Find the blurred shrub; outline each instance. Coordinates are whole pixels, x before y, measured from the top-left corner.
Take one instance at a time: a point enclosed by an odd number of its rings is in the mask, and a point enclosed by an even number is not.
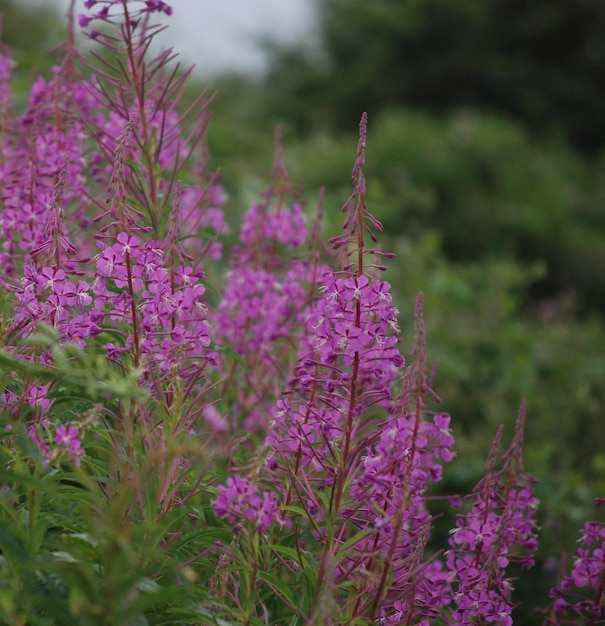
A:
[[[558,131],[583,150],[601,149],[605,138],[602,73],[605,65],[605,48],[602,37],[605,20],[605,5],[598,0],[557,1],[483,0],[374,0],[319,0],[318,5],[318,42],[272,47],[272,63],[266,82],[270,114],[291,122],[301,131],[330,128],[347,129],[353,127],[363,109],[373,118],[386,107],[396,105],[418,106],[442,115],[463,105],[494,112],[516,119],[533,133]]]
[[[540,264],[543,268],[542,275],[529,283],[527,295],[537,302],[560,297],[574,299],[580,308],[605,311],[605,284],[600,275],[605,262],[605,216],[601,206],[605,189],[597,168],[559,142],[536,144],[520,126],[504,119],[462,111],[443,119],[407,109],[394,109],[382,115],[371,125],[368,165],[370,201],[389,233],[418,236],[428,229],[438,232],[447,258],[455,262],[506,257],[516,259],[524,265]],[[324,182],[335,196],[343,198],[343,190],[331,187],[332,180],[342,180],[346,170],[345,157],[351,142],[321,134],[303,142],[291,152],[289,162],[297,178],[312,188]]]
[[[10,49],[10,55],[14,63],[12,78],[13,96],[19,109],[25,105],[31,81],[41,74],[48,75],[54,58],[49,54],[49,50],[61,41],[65,33],[65,23],[52,7],[35,7],[7,0],[0,0],[1,36],[2,44],[6,44]]]

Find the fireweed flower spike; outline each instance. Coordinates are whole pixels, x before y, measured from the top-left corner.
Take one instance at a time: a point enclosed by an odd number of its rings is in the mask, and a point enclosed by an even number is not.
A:
[[[581,534],[577,554],[573,561],[571,572],[562,578],[558,584],[551,591],[552,603],[542,626],[572,624],[577,624],[579,618],[583,624],[591,625],[605,624],[605,522],[585,522]],[[603,505],[601,500],[597,505]]]
[[[113,29],[120,22],[120,35],[99,38],[99,43],[112,46],[118,57],[128,57],[130,61],[105,72],[94,67],[92,82],[76,81],[70,57],[54,70],[52,82],[37,81],[26,111],[15,126],[19,132],[6,137],[0,170],[4,208],[0,216],[3,239],[0,260],[4,259],[2,281],[15,295],[17,303],[13,324],[20,337],[29,337],[40,321],[55,328],[60,344],[74,343],[81,349],[103,332],[111,332],[111,341],[104,343],[107,357],[127,369],[140,368],[146,383],[183,386],[194,399],[204,386],[206,365],[214,359],[210,341],[200,263],[180,254],[164,255],[164,232],[157,219],[160,212],[168,212],[173,199],[178,206],[170,223],[184,229],[183,219],[209,207],[213,225],[221,229],[220,194],[215,186],[205,191],[194,189],[177,203],[175,175],[197,145],[205,128],[204,106],[194,122],[175,111],[185,78],[161,72],[172,57],[162,52],[150,64],[144,57],[144,49],[157,30],[145,23],[149,13],[170,13],[168,4],[156,2],[97,2],[86,5],[95,8],[94,18],[106,21]],[[89,227],[105,222],[95,244]],[[89,197],[104,213],[95,216],[90,205],[81,199]],[[52,355],[43,353],[37,357],[52,365]],[[174,396],[170,390],[162,396],[169,403]],[[20,396],[8,394],[5,399],[15,403]],[[137,26],[125,18],[143,19]],[[148,237],[150,232],[161,235],[161,240]],[[179,232],[172,234],[173,242],[181,237]],[[8,411],[19,412],[17,404]]]
[[[406,407],[397,408],[392,393],[393,384],[403,372],[404,360],[397,347],[398,313],[391,300],[390,285],[375,276],[376,268],[369,260],[373,252],[366,249],[365,237],[375,238],[374,231],[382,229],[379,222],[367,210],[364,172],[367,120],[365,113],[361,121],[357,157],[353,170],[353,192],[344,207],[346,215],[343,234],[330,241],[341,254],[343,270],[325,269],[317,298],[309,308],[298,354],[298,363],[287,392],[277,405],[268,442],[270,449],[268,467],[278,481],[284,481],[283,502],[306,513],[296,524],[308,524],[321,547],[317,591],[317,619],[328,619],[324,613],[329,594],[332,605],[330,617],[382,618],[397,623],[391,616],[403,612],[401,600],[396,608],[387,609],[406,586],[423,587],[414,583],[421,568],[429,521],[422,498],[427,480],[440,478],[439,459],[450,460],[452,440],[448,416],[438,416],[433,424],[425,424],[419,399],[419,410],[409,415]],[[426,564],[427,577],[440,589],[446,578],[439,565]],[[386,586],[395,577],[395,593],[387,599]],[[422,590],[417,593],[419,603],[424,599]],[[394,417],[378,418],[385,411]]]
[[[470,513],[457,515],[456,528],[451,531],[450,549],[447,553],[447,566],[453,577],[455,608],[453,612],[455,623],[473,623],[478,619],[504,626],[509,626],[513,623],[512,612],[514,605],[512,594],[514,587],[512,578],[506,578],[506,569],[510,562],[515,561],[526,567],[533,566],[537,543],[537,525],[534,518],[539,504],[533,493],[532,483],[536,481],[524,473],[523,460],[523,438],[525,407],[524,402],[520,408],[513,440],[508,450],[502,457],[503,469],[497,469],[498,449],[502,436],[502,427],[498,432],[488,458],[485,476],[474,489],[472,494],[473,504]]]
[[[247,373],[237,369],[237,363],[232,363],[226,373],[223,395],[228,393],[234,396],[235,404],[233,409],[247,430],[266,433],[272,411],[286,383],[283,372],[292,370],[287,364],[292,361],[292,345],[300,333],[303,315],[315,270],[314,260],[302,248],[308,238],[308,231],[302,205],[298,200],[296,190],[290,181],[284,164],[279,127],[275,137],[275,160],[271,185],[261,193],[261,200],[253,203],[245,214],[239,237],[239,245],[234,248],[221,302],[218,307],[215,324],[217,332],[244,360],[248,368]]]
[[[425,334],[423,318],[423,295],[419,294],[416,304],[416,318],[414,360],[406,369],[400,394],[388,418],[375,426],[378,433],[377,442],[369,447],[364,458],[363,471],[353,484],[352,494],[366,520],[366,528],[374,528],[375,532],[360,543],[357,563],[380,573],[372,588],[372,581],[364,581],[367,591],[373,590],[367,601],[374,614],[379,610],[384,624],[409,623],[422,617],[435,619],[449,602],[451,591],[449,583],[450,577],[439,560],[433,559],[425,562],[424,548],[429,536],[432,519],[424,501],[430,484],[442,479],[442,464],[454,458],[454,439],[449,427],[450,415],[438,413],[429,418],[427,411],[428,398],[434,395],[428,384]]]
[[[347,212],[343,235],[331,240],[349,256],[355,254],[357,269],[338,272],[326,268],[321,281],[319,297],[309,308],[298,354],[298,364],[289,385],[292,391],[279,405],[275,417],[277,432],[281,432],[279,439],[270,439],[277,455],[294,447],[298,450],[296,466],[300,468],[310,464],[316,469],[323,469],[322,462],[331,459],[328,465],[333,465],[338,447],[342,471],[351,452],[352,437],[358,427],[358,418],[363,410],[374,405],[388,405],[391,400],[390,385],[404,361],[397,348],[397,311],[391,303],[390,285],[364,273],[363,265],[365,253],[363,235],[365,215],[365,184],[362,169],[365,151],[366,115],[361,121],[358,157],[354,168],[355,190],[343,209]]]
[[[93,73],[94,79],[90,84],[90,93],[108,113],[87,116],[86,120],[91,132],[97,137],[99,150],[93,157],[99,178],[108,177],[123,183],[127,195],[136,201],[123,206],[123,210],[131,210],[134,204],[140,207],[144,215],[145,228],[150,230],[154,239],[161,241],[165,235],[165,215],[169,213],[177,178],[184,165],[200,146],[208,123],[207,108],[210,101],[205,90],[182,112],[177,108],[192,68],[180,73],[169,66],[176,56],[171,49],[164,50],[149,61],[146,54],[154,36],[166,27],[150,23],[154,14],[169,14],[173,11],[166,2],[135,0],[127,2],[114,2],[101,0],[86,7],[92,10],[80,21],[86,24],[97,21],[107,23],[113,31],[119,26],[119,37],[94,31],[94,38],[118,59],[127,58],[127,63],[103,61],[103,71],[82,57],[82,63]],[[116,147],[123,143],[124,124],[128,125],[129,146],[124,146],[124,160],[114,159]],[[112,174],[112,166],[118,166],[125,161],[133,164],[125,176]],[[142,221],[135,211],[130,227]],[[111,163],[109,168],[100,166],[108,159]]]
[[[107,195],[99,204],[108,209],[95,220],[105,224],[101,231],[107,236],[99,239],[93,288],[96,297],[93,306],[95,322],[119,328],[123,338],[120,346],[114,341],[105,344],[108,356],[123,363],[132,357],[135,367],[142,367],[145,380],[165,383],[176,374],[183,384],[190,384],[194,369],[199,373],[214,356],[208,348],[210,342],[208,314],[204,300],[205,288],[202,284],[201,258],[191,258],[179,241],[182,235],[190,235],[187,226],[207,226],[222,231],[221,189],[210,183],[206,189],[191,185],[185,192],[176,177],[183,165],[198,147],[206,127],[205,107],[207,103],[203,94],[183,113],[176,112],[188,72],[165,71],[174,57],[169,49],[149,61],[145,54],[151,40],[163,27],[150,25],[148,17],[154,13],[171,14],[172,8],[165,2],[136,0],[131,2],[92,2],[85,5],[91,11],[91,17],[119,27],[120,36],[99,36],[97,41],[120,57],[127,57],[128,64],[105,64],[103,72],[90,65],[94,75],[90,93],[108,114],[87,115],[88,126],[97,140],[98,151],[92,155],[98,184],[106,183]],[[188,250],[199,254],[210,248],[188,246]]]
[[[0,253],[0,263],[3,269],[3,280],[17,275],[17,269],[44,251],[51,251],[51,263],[70,267],[68,258],[75,251],[65,232],[63,207],[69,207],[86,195],[86,178],[84,172],[84,142],[83,123],[75,115],[75,108],[81,99],[82,89],[67,82],[67,78],[59,67],[55,67],[55,74],[50,82],[38,81],[35,92],[31,95],[28,111],[13,123],[15,131],[5,138],[3,144],[3,158],[0,169],[3,209],[0,213],[0,225],[3,235],[3,244]],[[81,208],[68,215],[75,225],[84,226]],[[54,101],[57,90],[73,94],[73,101]]]
[[[247,479],[237,475],[227,479],[226,486],[219,485],[218,494],[214,504],[214,510],[215,514],[226,519],[232,523],[250,522],[259,533],[266,531],[273,522],[281,522],[277,497],[273,492],[261,491]]]

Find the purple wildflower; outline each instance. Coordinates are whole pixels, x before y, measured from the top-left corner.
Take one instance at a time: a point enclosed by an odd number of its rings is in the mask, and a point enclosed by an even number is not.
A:
[[[258,533],[263,533],[272,523],[282,523],[279,511],[279,503],[275,494],[267,491],[259,491],[258,487],[245,478],[236,475],[228,478],[225,486],[219,484],[217,497],[214,503],[214,511],[217,516],[223,518],[232,523],[251,523]]]
[[[524,403],[520,409],[514,438],[508,451],[503,455],[504,465],[501,470],[496,470],[497,452],[502,433],[500,429],[492,447],[486,467],[486,475],[473,491],[473,506],[468,514],[459,514],[450,541],[451,549],[446,553],[447,567],[453,575],[455,583],[453,618],[458,623],[469,623],[477,618],[505,626],[512,624],[511,614],[514,604],[511,597],[514,588],[512,579],[506,577],[506,569],[511,561],[520,562],[525,568],[534,565],[534,556],[537,549],[537,526],[534,518],[538,505],[531,486],[532,479],[523,473],[522,449],[525,408]]]
[[[70,459],[73,460],[75,465],[79,466],[81,461],[80,460],[84,453],[80,439],[80,432],[78,427],[73,425],[63,425],[56,428],[55,433],[55,443],[59,450],[65,452]]]
[[[240,234],[241,246],[234,249],[231,265],[215,319],[215,327],[220,337],[235,349],[248,366],[248,371],[244,377],[229,376],[229,383],[236,387],[237,400],[236,413],[243,416],[244,428],[253,431],[266,431],[276,401],[286,383],[284,374],[292,360],[292,346],[300,332],[307,303],[314,290],[315,259],[293,257],[297,250],[306,241],[308,232],[301,204],[291,201],[291,186],[283,165],[279,131],[276,136],[276,158],[274,169],[276,179],[262,195],[264,202],[253,204],[246,213]]]
[[[579,617],[587,625],[605,624],[605,524],[601,522],[586,522],[582,531],[577,555],[574,560],[571,573],[562,578],[558,585],[550,591],[553,602],[548,615],[543,622],[544,625],[557,624],[576,624]]]

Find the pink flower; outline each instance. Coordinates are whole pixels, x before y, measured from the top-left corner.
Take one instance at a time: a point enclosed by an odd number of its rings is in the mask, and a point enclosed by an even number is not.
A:
[[[43,410],[48,410],[52,402],[46,398],[49,390],[49,385],[32,385],[29,389],[27,395],[27,403],[32,407],[40,406]]]
[[[273,523],[281,523],[279,512],[279,503],[275,494],[267,491],[259,492],[258,487],[239,475],[228,478],[226,486],[219,485],[217,497],[214,504],[214,511],[217,516],[234,523],[244,520],[251,522],[259,533],[263,532]]]
[[[124,232],[120,232],[117,237],[117,241],[114,247],[115,252],[119,255],[123,255],[128,254],[135,257],[137,252],[140,246],[140,242],[138,238],[134,236],[128,234]]]
[[[77,426],[69,425],[61,425],[55,429],[55,443],[60,450],[66,453],[74,462],[76,466],[80,466],[80,458],[84,455],[84,451],[81,446],[81,442],[79,436],[79,430]]]
[[[81,28],[85,28],[89,25],[93,18],[89,16],[83,15],[85,14],[80,14],[78,17],[78,23]]]
[[[97,262],[97,270],[100,276],[107,277],[113,277],[116,270],[116,266],[121,263],[123,260],[112,247],[104,245],[101,253],[99,254]]]
[[[38,282],[40,287],[48,289],[51,291],[60,291],[62,284],[66,279],[66,275],[63,269],[56,270],[49,267],[43,267],[38,277]]]

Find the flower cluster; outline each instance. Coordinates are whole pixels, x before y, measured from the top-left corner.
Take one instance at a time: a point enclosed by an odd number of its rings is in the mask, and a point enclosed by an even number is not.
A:
[[[107,239],[98,242],[100,251],[96,258],[94,275],[87,281],[76,273],[48,266],[37,267],[32,263],[26,264],[20,285],[15,290],[16,305],[13,326],[23,338],[30,336],[40,322],[55,328],[60,344],[72,343],[84,349],[89,340],[107,331],[112,330],[112,341],[104,343],[108,359],[141,368],[145,379],[177,375],[185,379],[193,369],[197,371],[196,360],[215,359],[214,353],[208,350],[210,329],[203,299],[206,290],[190,266],[173,264],[166,266],[162,247],[155,241],[144,242],[136,236],[121,231],[111,244]],[[33,384],[27,387],[21,397],[9,392],[3,393],[3,403],[9,412],[16,414],[22,401],[26,400],[34,411],[34,419],[46,418],[51,404],[47,397],[49,386]],[[74,460],[79,460],[82,449],[67,445],[66,450]],[[49,352],[39,356],[44,363],[53,364],[53,358]],[[47,446],[42,449],[48,460],[56,456]]]
[[[85,345],[86,339],[99,333],[101,329],[98,324],[103,317],[92,315],[89,308],[93,301],[89,283],[60,269],[45,266],[38,270],[34,264],[27,264],[24,269],[24,275],[20,287],[16,292],[16,299],[20,304],[16,309],[15,324],[27,335],[34,330],[37,323],[43,322],[57,329],[61,341],[66,342],[71,341],[82,347]]]
[[[289,207],[283,207],[279,210],[267,211],[257,203],[253,203],[245,214],[239,239],[244,246],[241,251],[250,250],[259,240],[276,241],[290,248],[300,248],[307,238],[307,229],[306,220],[300,203],[295,202]]]
[[[496,455],[502,432],[501,428],[496,438],[486,466],[486,475],[474,490],[472,511],[457,516],[456,528],[451,531],[450,548],[446,555],[447,565],[455,582],[454,602],[456,607],[453,613],[455,623],[469,623],[479,618],[504,626],[510,626],[513,622],[511,614],[514,606],[511,596],[514,588],[512,579],[506,576],[506,569],[510,562],[517,561],[525,568],[533,566],[537,546],[537,525],[534,518],[538,505],[531,485],[532,479],[522,474],[522,433],[524,418],[524,406],[522,406],[517,423],[516,433],[510,448],[504,456],[505,462],[502,470],[496,471]]]
[[[108,354],[113,358],[132,349],[136,364],[147,368],[153,363],[161,372],[174,367],[184,369],[186,357],[200,356],[210,344],[209,329],[203,299],[205,289],[189,266],[165,267],[162,247],[156,242],[143,242],[137,237],[123,232],[117,235],[116,241],[111,245],[101,241],[99,245],[101,249],[96,261],[97,271],[93,291],[96,296],[92,313],[94,319],[108,318],[122,324],[131,329],[122,346],[107,344]]]
[[[0,174],[2,200],[0,256],[2,286],[14,293],[16,304],[9,332],[22,339],[31,336],[41,322],[53,328],[60,344],[73,344],[85,350],[102,332],[107,357],[128,370],[136,366],[150,385],[178,377],[192,387],[207,379],[200,373],[216,355],[207,349],[210,342],[200,259],[206,253],[218,259],[221,249],[215,235],[225,231],[220,207],[224,197],[219,186],[197,180],[183,194],[175,178],[205,129],[205,121],[188,125],[188,117],[176,111],[182,80],[165,76],[157,70],[168,62],[165,53],[157,56],[154,72],[147,72],[143,46],[156,31],[146,23],[145,14],[173,11],[165,2],[87,1],[85,7],[94,10],[92,17],[115,25],[114,17],[122,16],[124,44],[138,60],[113,73],[93,73],[93,79],[79,80],[74,64],[75,50],[66,46],[61,63],[54,67],[51,80],[39,79],[32,88],[26,111],[11,124],[12,133],[2,133],[2,159]],[[23,403],[30,406],[31,425],[54,459],[52,428],[40,420],[52,419],[48,385],[20,381],[17,372],[9,374],[13,383],[2,394],[3,406],[17,416]],[[51,351],[13,349],[31,363],[54,367]],[[193,246],[190,230],[183,231],[184,225],[211,233]],[[80,456],[61,434],[62,447],[79,463]],[[2,105],[2,125],[9,122],[8,101]],[[11,61],[7,58],[0,81],[8,80]],[[173,220],[159,220],[172,206]],[[149,208],[147,224],[144,216],[135,205]],[[114,88],[125,96],[107,100]],[[142,89],[133,94],[132,85],[139,80]],[[99,38],[106,46],[116,39]],[[100,216],[95,207],[108,207]],[[99,229],[93,238],[91,230],[95,225]],[[188,129],[184,140],[181,123]],[[170,403],[171,390],[164,395]]]
[[[577,556],[575,557],[571,573],[563,578],[557,586],[551,590],[551,595],[554,599],[551,615],[545,620],[545,624],[555,624],[568,623],[567,619],[573,616],[570,622],[576,623],[575,619],[579,617],[585,624],[605,624],[605,524],[597,522],[586,522],[582,531]]]
[[[401,392],[388,417],[374,424],[375,438],[362,458],[363,464],[351,487],[351,495],[356,505],[355,519],[360,528],[374,532],[358,543],[351,561],[357,571],[390,569],[391,585],[389,592],[377,586],[376,593],[385,597],[380,603],[380,614],[384,624],[398,623],[404,617],[410,620],[420,613],[426,617],[437,618],[441,608],[449,604],[451,596],[450,575],[437,558],[425,563],[424,548],[429,536],[432,518],[426,506],[426,496],[430,483],[441,481],[444,462],[450,462],[455,456],[449,414],[438,413],[429,418],[425,413],[425,397],[429,391],[426,379],[426,355],[421,294],[418,298],[416,310],[416,361],[407,366]]]
[[[29,108],[16,125],[19,132],[8,136],[2,146],[5,157],[0,165],[1,192],[4,208],[0,215],[0,225],[3,234],[0,259],[4,272],[3,280],[15,274],[20,263],[42,255],[65,258],[67,254],[75,252],[63,225],[63,208],[86,195],[85,160],[83,154],[86,136],[83,122],[72,117],[68,111],[63,111],[54,99],[54,94],[65,81],[58,66],[51,82],[39,81],[36,91],[31,95]],[[71,82],[63,89],[73,97],[73,102],[85,104],[86,92]],[[80,230],[88,226],[81,206],[71,217]],[[50,118],[49,102],[53,102],[52,114],[60,116],[59,120]]]
[[[363,459],[363,470],[352,486],[352,494],[357,501],[366,503],[368,512],[374,511],[372,523],[387,535],[393,532],[393,521],[402,513],[402,521],[408,529],[406,540],[411,546],[414,542],[414,536],[430,518],[424,507],[424,497],[430,482],[438,482],[442,479],[443,462],[450,462],[454,457],[453,445],[454,439],[449,427],[450,417],[445,414],[436,414],[432,420],[418,422],[414,414],[406,414],[400,417],[390,417],[381,425],[377,443],[370,448]]]
[[[389,283],[370,278],[364,274],[358,277],[341,277],[329,269],[324,275],[320,290],[322,296],[308,314],[306,334],[299,350],[299,364],[294,382],[306,389],[319,366],[324,374],[322,384],[326,393],[348,382],[356,359],[358,363],[356,374],[364,392],[359,399],[360,408],[382,403],[391,399],[391,386],[405,361],[397,348],[399,328],[397,322],[398,312],[392,303]],[[337,363],[343,364],[341,369],[331,367]]]
[[[258,487],[242,476],[235,475],[228,478],[225,485],[218,485],[218,494],[214,503],[214,511],[217,516],[223,518],[232,523],[250,523],[259,533],[263,533],[274,523],[282,524],[277,497],[274,493],[267,491],[259,491]]]
[[[283,190],[277,193],[273,185],[262,194],[263,202],[253,203],[245,213],[239,237],[240,244],[232,250],[231,266],[227,274],[221,301],[217,309],[215,326],[218,335],[234,349],[246,363],[249,371],[242,382],[231,376],[228,380],[231,385],[237,387],[237,410],[243,417],[240,421],[247,430],[266,432],[276,401],[286,384],[284,373],[292,359],[292,345],[300,331],[308,302],[314,290],[313,277],[316,271],[313,258],[299,254],[309,235],[302,205],[294,200],[288,205],[290,185],[283,167],[279,131],[276,141],[275,186]]]
[[[282,342],[291,337],[292,326],[297,322],[299,313],[304,306],[307,294],[304,283],[306,264],[295,264],[280,276],[273,272],[261,269],[256,270],[243,267],[229,272],[226,277],[228,281],[218,312],[221,323],[217,325],[217,330],[233,347],[239,354],[252,360],[252,365],[263,363],[269,378],[275,380],[275,373],[283,367],[276,359],[276,343]],[[261,388],[265,386],[258,381]]]
[[[84,5],[87,10],[101,4],[101,8],[97,8],[91,15],[81,14],[78,18],[79,25],[83,28],[88,27],[91,21],[97,19],[106,20],[112,17],[110,10],[115,5],[122,5],[126,8],[127,4],[124,0],[86,0]],[[165,2],[161,0],[140,0],[141,6],[134,10],[130,13],[131,19],[139,18],[142,14],[149,13],[160,12],[171,16],[173,12],[173,8]]]
[[[397,348],[397,310],[392,306],[389,284],[363,275],[358,278],[341,278],[331,271],[326,271],[320,289],[321,295],[308,310],[304,333],[301,338],[295,375],[289,380],[289,386],[308,401],[282,399],[278,404],[274,416],[273,429],[268,441],[273,450],[272,464],[281,456],[288,460],[294,449],[298,449],[299,467],[310,465],[316,469],[325,468],[325,461],[343,441],[344,421],[351,404],[350,387],[354,379],[360,392],[355,397],[353,411],[357,419],[365,409],[375,405],[387,406],[392,400],[391,386],[404,362]]]

